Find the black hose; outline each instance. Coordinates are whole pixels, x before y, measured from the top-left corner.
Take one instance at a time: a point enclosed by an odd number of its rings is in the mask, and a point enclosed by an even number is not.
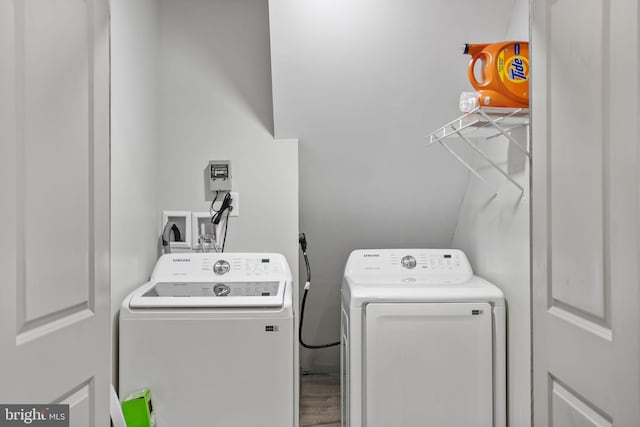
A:
[[[227,212],[224,229],[224,238],[221,250],[223,253],[225,249],[228,227],[230,213],[233,209],[232,203],[233,201],[230,193],[227,193],[224,198],[218,211],[216,211],[213,206],[218,196],[219,191],[216,191],[216,195],[210,206],[210,213],[212,214],[211,221],[215,229],[219,223],[222,219],[225,211]]]
[[[304,257],[306,268],[306,273],[307,280],[306,280],[304,292],[301,304],[300,321],[298,334],[300,343],[304,348],[311,349],[318,349],[327,348],[339,345],[340,341],[329,343],[327,344],[313,345],[305,343],[303,337],[303,327],[306,302],[311,283],[311,273],[309,260],[306,251],[307,243],[305,234],[301,233],[299,236],[299,243]]]
[[[162,245],[166,254],[171,253],[170,239],[170,235],[173,231],[174,241],[180,241],[182,240],[180,231],[177,225],[173,222],[167,222],[163,230],[161,238]]]
[[[218,211],[214,211],[214,213],[211,219],[211,224],[218,225],[221,220],[224,213],[226,211],[230,212],[233,209],[232,204],[232,199],[230,193],[227,193],[224,198],[220,207]],[[213,210],[213,202],[212,201],[211,209]]]

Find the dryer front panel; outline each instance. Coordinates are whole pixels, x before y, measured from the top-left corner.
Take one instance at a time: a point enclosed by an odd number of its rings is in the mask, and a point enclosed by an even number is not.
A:
[[[364,409],[367,427],[469,426],[488,427],[493,426],[493,407],[492,306],[487,303],[370,303],[365,307],[364,362]]]

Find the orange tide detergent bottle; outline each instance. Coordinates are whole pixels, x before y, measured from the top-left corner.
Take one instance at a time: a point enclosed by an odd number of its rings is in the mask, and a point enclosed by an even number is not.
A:
[[[509,41],[490,44],[466,44],[463,53],[473,56],[467,69],[470,82],[479,94],[478,105],[488,107],[528,108],[529,100],[529,75],[528,42]],[[479,68],[481,76],[477,77],[475,71],[477,61],[483,61]]]

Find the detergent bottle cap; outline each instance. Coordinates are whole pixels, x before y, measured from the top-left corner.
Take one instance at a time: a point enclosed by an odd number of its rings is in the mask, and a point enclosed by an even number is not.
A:
[[[459,108],[462,113],[467,113],[478,107],[479,103],[479,94],[476,92],[462,92],[460,96],[459,103]]]

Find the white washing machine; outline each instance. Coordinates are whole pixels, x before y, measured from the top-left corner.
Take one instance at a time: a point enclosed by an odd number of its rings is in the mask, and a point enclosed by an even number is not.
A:
[[[121,398],[143,388],[150,388],[158,426],[163,427],[194,427],[217,426],[240,427],[297,427],[299,386],[296,303],[297,297],[289,267],[283,255],[256,253],[183,253],[163,255],[158,261],[149,282],[134,291],[123,301],[120,314],[119,390]]]
[[[505,307],[503,294],[497,287],[474,275],[466,256],[458,250],[406,249],[355,250],[347,261],[342,289],[342,426],[347,427],[470,427],[506,427],[506,354]]]

